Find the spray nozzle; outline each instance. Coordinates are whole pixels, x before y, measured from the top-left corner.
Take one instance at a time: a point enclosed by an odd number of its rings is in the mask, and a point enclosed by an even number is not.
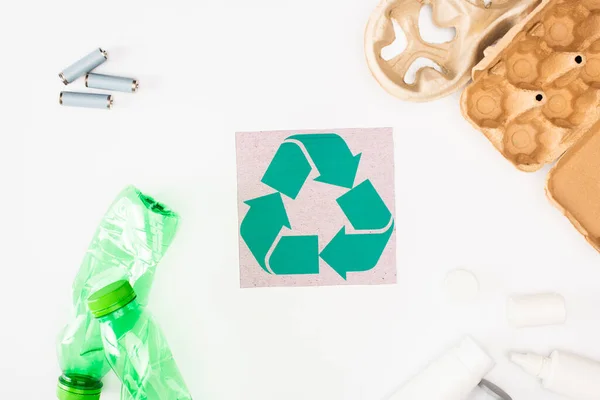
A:
[[[550,360],[546,357],[535,354],[525,354],[513,352],[509,354],[510,361],[519,366],[526,372],[530,374],[539,378],[543,379],[547,378],[549,374]]]

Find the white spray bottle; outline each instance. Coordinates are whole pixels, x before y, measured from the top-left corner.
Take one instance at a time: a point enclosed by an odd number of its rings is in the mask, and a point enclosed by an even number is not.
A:
[[[492,369],[495,363],[491,357],[468,336],[458,344],[432,363],[423,371],[408,382],[387,400],[465,400],[482,381],[483,377]],[[496,393],[497,398],[510,398],[508,397],[500,397],[500,394]]]
[[[511,361],[521,367],[528,373],[541,379],[543,387],[558,394],[579,400],[596,400],[600,399],[600,363],[595,361],[565,352],[559,351],[555,351],[548,357],[532,354],[511,353],[510,356]]]

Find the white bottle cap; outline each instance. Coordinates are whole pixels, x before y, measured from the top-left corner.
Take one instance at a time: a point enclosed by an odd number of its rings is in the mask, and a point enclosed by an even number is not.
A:
[[[550,374],[550,366],[551,360],[546,357],[534,354],[524,354],[512,352],[509,355],[510,360],[515,364],[519,366],[526,372],[541,379],[546,379]]]
[[[475,300],[477,298],[479,291],[479,283],[476,277],[472,272],[462,269],[459,269],[449,272],[444,283],[444,287],[447,299],[453,302],[467,302]]]
[[[488,373],[489,373],[495,364],[494,360],[470,337],[465,337],[454,350],[456,355],[461,362],[478,382]]]
[[[558,294],[534,294],[530,295],[513,296],[508,299],[507,310],[507,317],[510,325],[517,328],[559,324],[563,324],[566,320],[567,312],[564,298]]]

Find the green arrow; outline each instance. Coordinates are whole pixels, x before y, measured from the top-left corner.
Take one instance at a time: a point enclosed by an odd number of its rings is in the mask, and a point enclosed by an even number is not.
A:
[[[272,271],[277,275],[294,274],[319,274],[319,259],[318,236],[313,235],[311,236],[283,236],[278,243],[269,260],[269,265]]]
[[[392,215],[369,179],[361,183],[337,199],[338,204],[354,228],[358,230],[377,230],[386,227]]]
[[[300,134],[291,136],[287,138],[301,142],[305,147],[320,174],[315,180],[321,182],[352,189],[356,175],[361,154],[354,156],[345,142],[339,135],[331,133],[326,134]]]
[[[280,193],[277,192],[272,194],[245,201],[250,207],[241,224],[240,233],[243,239],[258,262],[263,269],[268,272],[266,267],[265,258],[271,246],[276,239],[280,231],[284,227],[292,229],[286,213],[284,204]]]
[[[267,185],[293,199],[295,199],[303,186],[311,171],[310,163],[306,159],[302,150],[297,144],[291,143],[282,143],[278,149],[261,181]]]
[[[394,224],[393,221],[387,231],[379,234],[346,234],[344,226],[321,252],[320,257],[344,279],[347,279],[347,272],[360,272],[370,270],[376,266],[386,246],[393,231]]]

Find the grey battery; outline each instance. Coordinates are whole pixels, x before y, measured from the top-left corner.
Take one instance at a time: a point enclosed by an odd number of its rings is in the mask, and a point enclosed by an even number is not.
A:
[[[106,61],[108,56],[106,51],[98,48],[78,61],[68,67],[61,72],[59,76],[65,85],[73,82],[73,81],[91,71]]]
[[[132,93],[137,91],[139,85],[137,79],[123,77],[99,74],[91,73],[87,73],[85,79],[85,83],[86,87],[91,88],[124,92]]]
[[[111,109],[113,101],[112,95],[106,94],[99,94],[75,92],[61,92],[59,101],[61,105],[67,106],[78,107],[105,109]]]

